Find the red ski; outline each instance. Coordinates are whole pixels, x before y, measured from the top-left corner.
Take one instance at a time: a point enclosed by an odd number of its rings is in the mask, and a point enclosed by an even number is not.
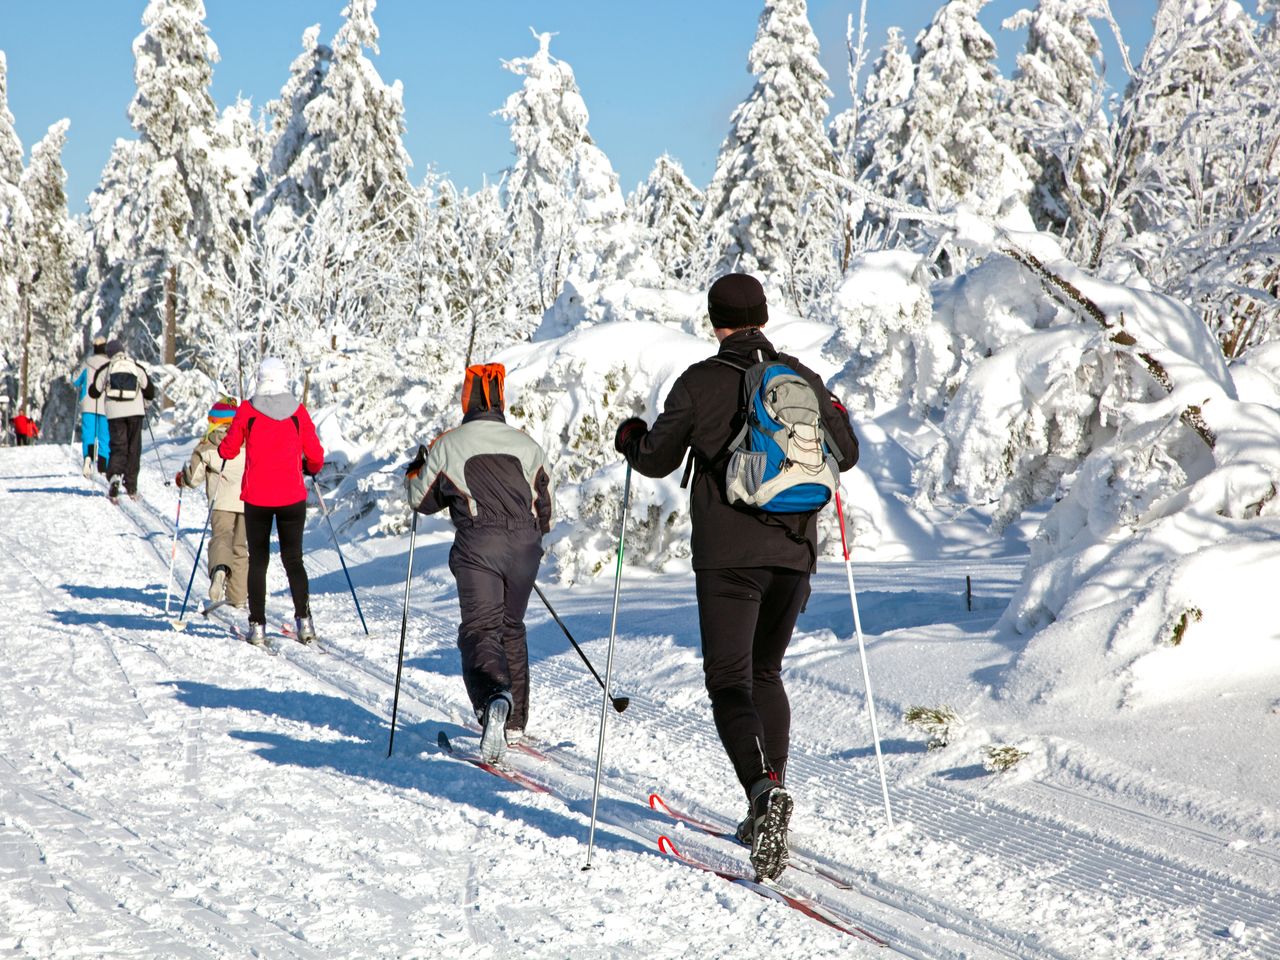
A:
[[[653,810],[663,812],[674,820],[686,824],[712,836],[741,844],[733,831],[729,831],[718,826],[698,819],[690,815],[672,808],[657,793],[650,793],[649,798],[649,805]],[[856,890],[855,886],[846,880],[818,865],[792,856],[788,868],[819,878],[840,890]]]
[[[660,851],[687,865],[713,874],[727,881],[744,887],[766,898],[783,903],[807,916],[848,935],[881,946],[888,946],[888,942],[860,926],[849,923],[825,907],[811,900],[782,890],[776,883],[768,881],[757,881],[744,873],[723,869],[678,850],[669,837],[663,835],[658,838],[658,846]]]
[[[534,792],[550,794],[553,792],[550,788],[511,768],[491,763],[482,759],[478,756],[456,751],[447,735],[444,731],[440,731],[437,740],[438,746],[450,756],[458,760],[469,763],[483,770]]]

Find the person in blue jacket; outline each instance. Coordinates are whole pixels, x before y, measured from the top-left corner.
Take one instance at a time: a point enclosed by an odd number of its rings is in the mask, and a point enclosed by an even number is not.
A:
[[[105,338],[99,336],[94,339],[92,350],[72,382],[78,391],[80,400],[83,467],[84,476],[89,477],[95,468],[105,475],[110,454],[110,436],[104,396],[94,397],[89,396],[89,388],[99,371],[108,361]]]

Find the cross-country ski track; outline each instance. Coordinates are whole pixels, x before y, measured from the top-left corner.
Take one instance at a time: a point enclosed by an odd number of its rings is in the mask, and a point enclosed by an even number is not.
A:
[[[744,805],[715,734],[701,681],[691,576],[625,571],[612,692],[632,698],[624,714],[610,710],[592,870],[584,871],[602,692],[535,595],[530,608],[531,742],[548,760],[513,751],[511,765],[550,790],[527,791],[442,753],[436,735],[474,746],[473,723],[458,672],[447,534],[437,527],[419,535],[394,756],[386,756],[409,537],[345,538],[343,548],[371,634],[365,637],[323,519],[313,509],[305,540],[320,649],[279,636],[292,611],[277,556],[270,570],[268,611],[279,657],[234,640],[221,618],[199,616],[207,581],[201,560],[182,632],[174,628],[207,507],[201,493],[186,491],[167,617],[164,611],[176,498],[148,449],[140,501],[110,505],[99,482],[80,477],[78,448],[0,448],[0,587],[5,624],[0,643],[0,957],[723,957],[745,944],[774,958],[861,955],[937,958],[1280,957],[1280,852],[1273,823],[1251,824],[1229,809],[1219,825],[1064,772],[1070,764],[1003,783],[972,758],[941,766],[900,718],[906,704],[976,692],[980,681],[964,678],[953,691],[911,690],[909,660],[943,644],[988,644],[993,671],[1001,652],[986,637],[1019,576],[1020,558],[855,565],[896,824],[886,825],[842,569],[825,562],[786,664],[794,733],[787,781],[795,796],[793,855],[841,882],[789,869],[782,885],[888,941],[880,948],[658,852],[661,834],[725,865],[747,870],[745,850],[648,808],[651,791],[685,814],[732,828]],[[599,671],[605,672],[612,580],[561,587],[544,567],[542,587]],[[984,603],[964,611],[964,577],[971,574]],[[160,451],[175,468],[186,447],[163,440]]]

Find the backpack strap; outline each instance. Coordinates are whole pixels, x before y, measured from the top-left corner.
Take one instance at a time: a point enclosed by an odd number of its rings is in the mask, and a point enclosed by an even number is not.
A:
[[[753,361],[744,365],[736,360],[729,359],[730,355],[717,355],[708,358],[712,362],[719,363],[735,370],[744,375],[747,369],[754,365]],[[694,468],[696,456],[691,445],[688,452],[684,471],[680,485],[681,489],[686,489]],[[745,430],[745,416],[744,426],[717,455],[710,460],[711,463],[723,458],[724,454],[739,442]],[[740,415],[746,408],[745,397],[742,396],[739,409]]]
[[[690,446],[687,454],[685,468],[680,485],[680,489],[686,489],[693,470],[695,455],[692,446]]]

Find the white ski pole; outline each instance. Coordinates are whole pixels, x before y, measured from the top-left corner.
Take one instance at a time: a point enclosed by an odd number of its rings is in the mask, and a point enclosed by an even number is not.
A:
[[[171,551],[171,555],[166,586],[165,616],[168,617],[169,613],[173,573],[180,528],[180,520],[183,498],[184,486],[179,486],[177,508],[175,518],[175,528]]]
[[[888,826],[892,828],[893,822],[884,763],[882,754],[870,677],[859,613],[847,539],[845,533],[844,514],[839,489],[835,493],[836,507],[838,512],[843,551],[854,623],[858,644],[867,702],[867,708],[872,732]]]
[[[606,728],[609,708],[612,702],[610,695],[610,683],[619,605],[621,576],[625,547],[625,532],[629,503],[629,496],[632,468],[628,462],[625,477],[622,516],[620,526],[612,614],[602,700],[599,737],[593,791],[587,858],[584,870],[590,870],[597,816],[597,810],[603,760]]]

